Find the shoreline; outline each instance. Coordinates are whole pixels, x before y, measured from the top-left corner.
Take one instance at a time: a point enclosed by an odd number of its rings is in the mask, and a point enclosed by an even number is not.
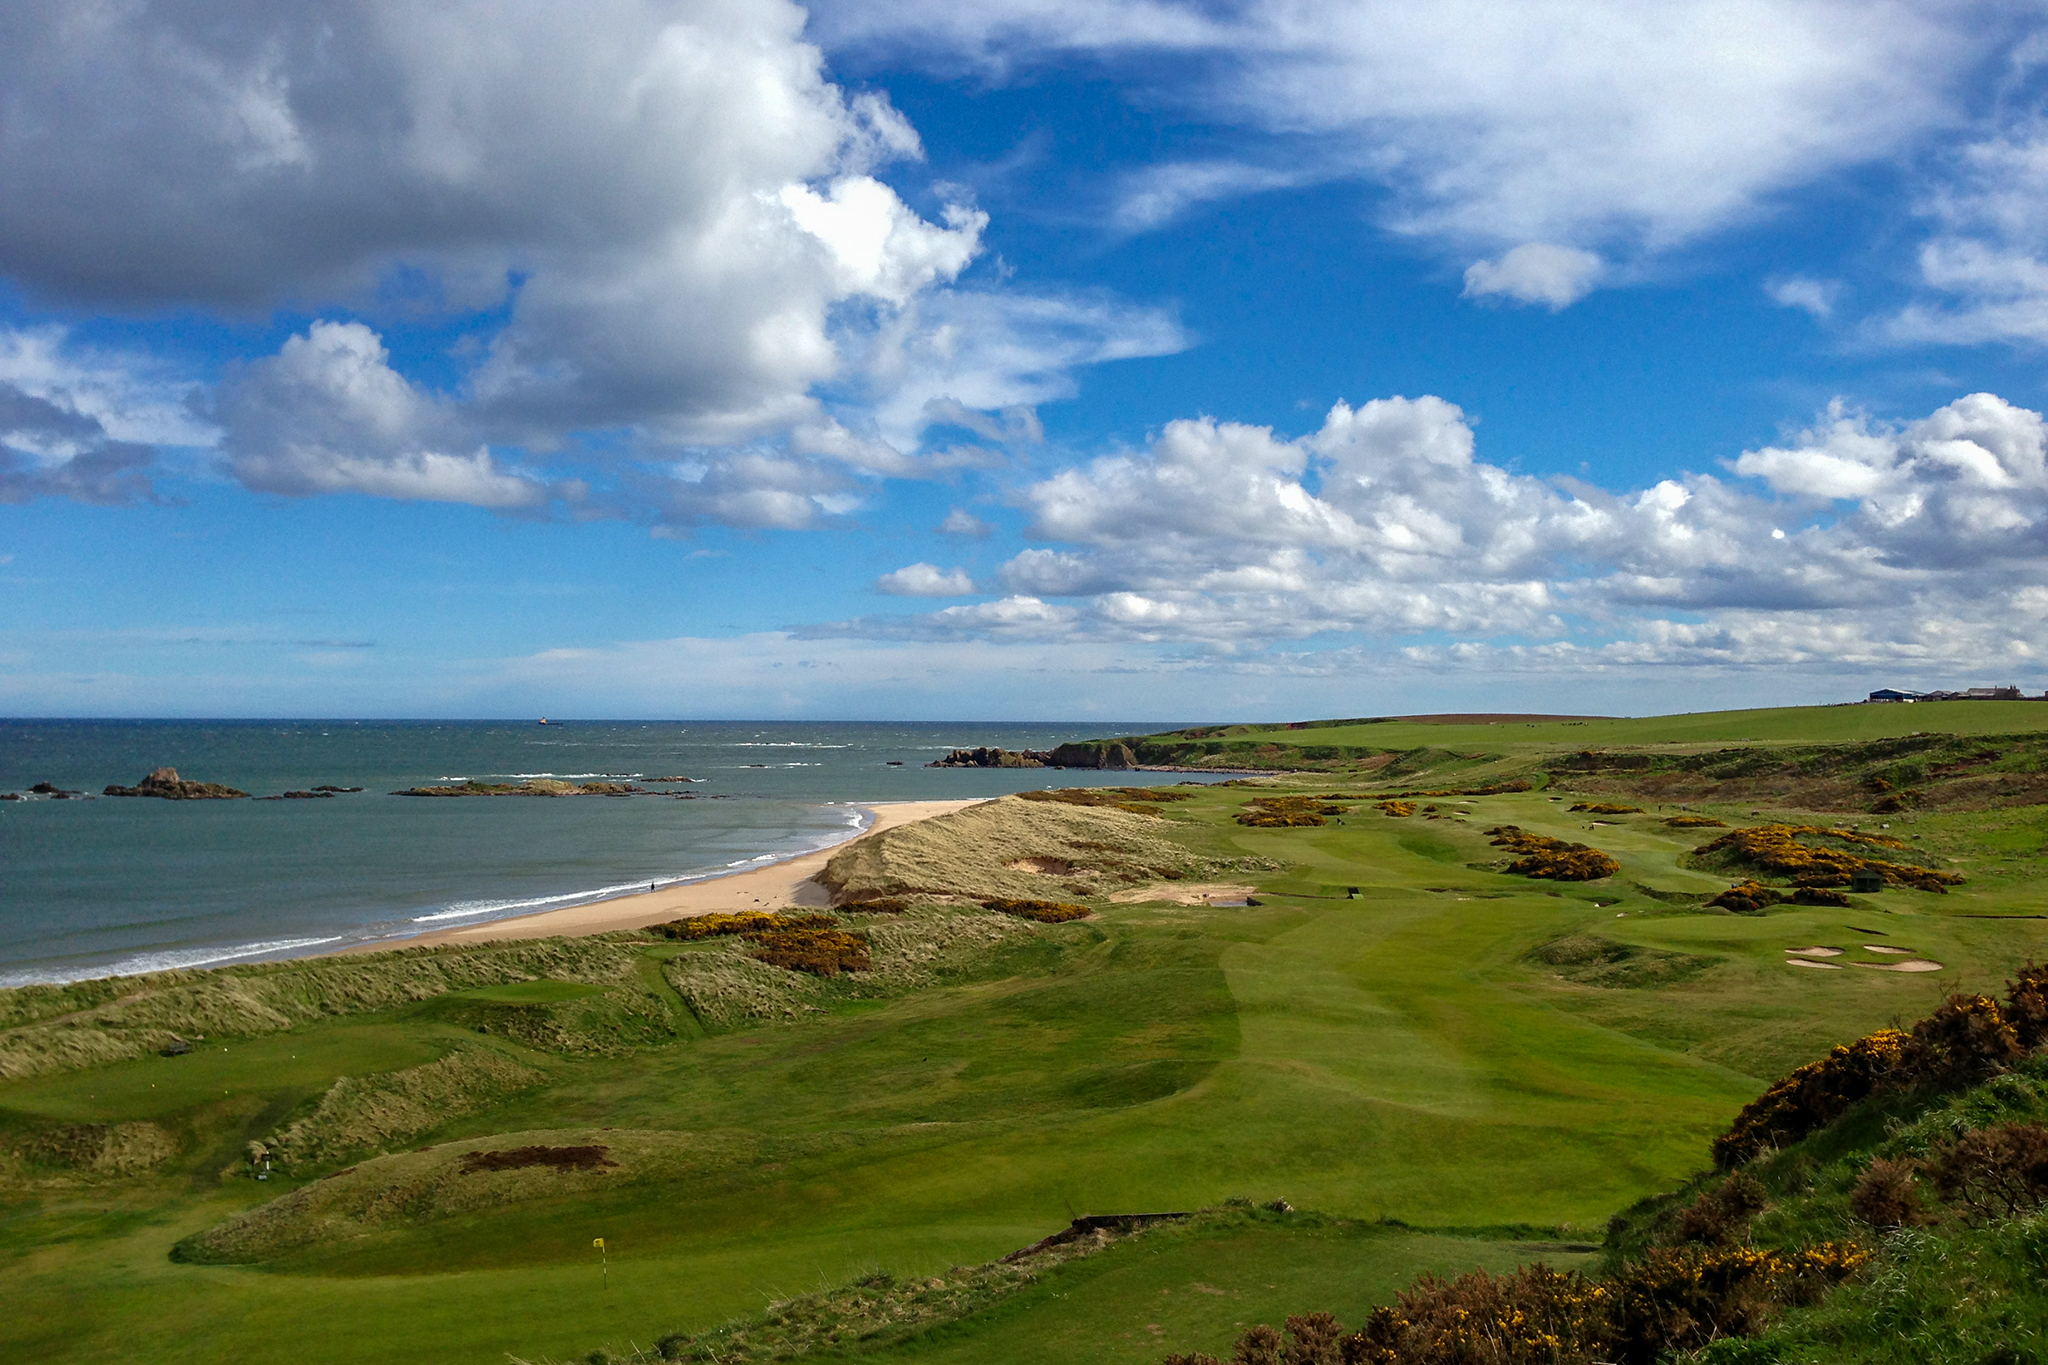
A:
[[[316,956],[335,956],[530,938],[587,935],[639,928],[701,914],[800,907],[822,908],[829,903],[828,894],[813,880],[835,854],[866,838],[903,825],[949,813],[996,798],[979,797],[916,801],[850,803],[872,817],[864,828],[847,839],[769,863],[644,892],[636,892],[578,905],[357,944]]]

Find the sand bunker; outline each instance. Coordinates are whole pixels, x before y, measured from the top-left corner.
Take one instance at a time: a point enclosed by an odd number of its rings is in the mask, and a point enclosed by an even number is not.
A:
[[[1840,956],[1844,950],[1835,947],[1819,946],[1787,949],[1788,954],[1806,958]]]
[[[1067,860],[1055,857],[1030,857],[1007,862],[1004,866],[1009,870],[1056,876],[1071,874],[1075,869],[1075,865]]]
[[[1932,972],[1942,970],[1944,965],[1934,961],[1921,959],[1913,959],[1895,963],[1857,963],[1852,965],[1866,969],[1892,972],[1913,973]]]
[[[1248,885],[1208,883],[1161,882],[1112,894],[1109,898],[1113,903],[1126,904],[1161,901],[1188,906],[1243,904],[1257,889]]]
[[[1882,954],[1905,956],[1910,955],[1912,950],[1889,946],[1864,944],[1863,947],[1865,951]]]
[[[1837,964],[1813,960],[1805,957],[1789,957],[1785,960],[1787,965],[1799,967],[1832,970],[1840,970]]]

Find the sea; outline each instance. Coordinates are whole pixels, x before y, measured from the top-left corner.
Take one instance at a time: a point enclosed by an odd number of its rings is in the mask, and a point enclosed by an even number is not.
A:
[[[0,987],[317,954],[709,878],[817,850],[855,836],[867,821],[856,803],[994,796],[1037,787],[1186,781],[1185,774],[925,767],[954,748],[1047,749],[1063,741],[1162,730],[1161,722],[1063,724],[710,722],[74,721],[0,720],[0,790],[24,793],[40,782],[81,796],[0,801]],[[690,776],[689,796],[416,798],[392,794],[410,786],[539,779],[641,781]],[[132,785],[159,766],[264,797],[322,786],[363,788],[327,799],[175,801],[101,796],[108,784]]]

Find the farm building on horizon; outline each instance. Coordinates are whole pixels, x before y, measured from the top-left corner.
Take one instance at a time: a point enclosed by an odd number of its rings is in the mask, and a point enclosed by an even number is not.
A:
[[[2016,684],[2000,687],[1974,687],[1959,691],[1942,691],[1916,692],[1893,688],[1880,688],[1869,693],[1865,701],[1872,703],[1901,703],[1958,700],[2048,700],[2048,692],[2039,697],[2028,698]]]

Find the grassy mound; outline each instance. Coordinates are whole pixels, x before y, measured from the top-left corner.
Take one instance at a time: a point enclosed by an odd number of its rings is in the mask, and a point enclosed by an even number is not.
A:
[[[495,1052],[467,1047],[429,1064],[361,1079],[345,1077],[335,1082],[311,1110],[250,1150],[252,1162],[267,1157],[287,1170],[333,1164],[363,1153],[405,1142],[455,1119],[493,1107],[508,1096],[542,1083],[543,1074]]]
[[[1525,959],[1553,969],[1559,978],[1579,984],[1609,988],[1648,988],[1688,981],[1716,964],[1719,959],[1703,955],[1679,953],[1619,942],[1591,934],[1576,934],[1543,943],[1530,950]]]
[[[1052,880],[1070,895],[1090,897],[1153,880],[1204,877],[1277,866],[1267,859],[1218,859],[1199,856],[1161,832],[1157,817],[1132,814],[1114,807],[1008,797],[901,827],[848,846],[832,858],[820,878],[841,901],[884,896],[938,895],[971,898],[1040,899]],[[1011,866],[1053,859],[1070,870],[1051,876]]]

